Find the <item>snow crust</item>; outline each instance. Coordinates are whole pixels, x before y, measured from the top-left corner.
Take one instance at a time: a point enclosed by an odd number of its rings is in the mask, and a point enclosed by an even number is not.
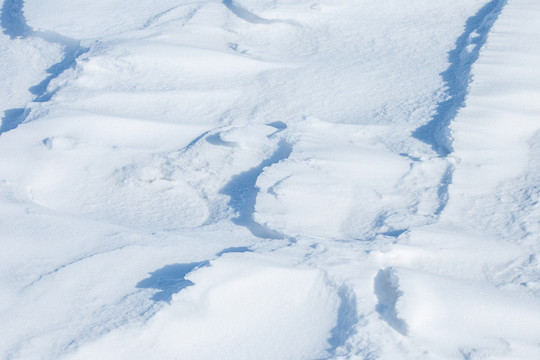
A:
[[[193,1],[3,0],[0,11],[0,237],[0,359],[531,359],[540,358],[540,99],[539,2],[531,0],[382,1],[200,0]]]

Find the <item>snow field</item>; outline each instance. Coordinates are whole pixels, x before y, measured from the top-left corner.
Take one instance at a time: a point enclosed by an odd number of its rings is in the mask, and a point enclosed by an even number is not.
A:
[[[0,206],[2,252],[0,256],[0,356],[9,359],[63,358],[68,359],[216,359],[529,359],[538,357],[538,293],[539,168],[538,83],[536,31],[540,10],[532,0],[486,1],[317,1],[141,1],[134,5],[102,1],[4,1],[2,11],[2,90],[0,144]]]

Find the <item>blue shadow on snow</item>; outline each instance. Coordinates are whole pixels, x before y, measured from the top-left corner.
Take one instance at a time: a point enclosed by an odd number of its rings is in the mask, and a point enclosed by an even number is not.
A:
[[[492,0],[485,5],[473,16],[468,19],[465,26],[465,30],[457,40],[454,50],[449,52],[448,57],[450,64],[449,68],[441,74],[447,88],[446,93],[447,99],[439,103],[433,117],[430,121],[413,132],[413,136],[427,144],[443,158],[453,151],[451,135],[449,129],[450,122],[454,119],[465,102],[471,77],[472,66],[478,58],[481,49],[487,40],[488,34],[505,4],[507,0]]]
[[[205,267],[210,266],[210,261],[206,260],[204,261],[189,263],[183,263],[167,265],[151,273],[149,277],[140,281],[136,286],[136,288],[143,289],[155,289],[160,290],[151,297],[151,300],[158,302],[159,301],[163,301],[170,303],[173,295],[190,286],[195,285],[192,281],[185,279],[185,276],[195,270]],[[224,249],[215,255],[218,257],[228,253],[239,253],[252,252],[252,250],[247,247],[232,247]]]
[[[14,129],[21,124],[25,117],[25,108],[15,108],[13,109],[5,110],[0,125],[0,134],[10,130]]]
[[[24,0],[4,0],[1,11],[0,18],[0,24],[3,29],[3,33],[7,35],[12,39],[19,37],[25,37],[31,33],[32,29],[28,26],[25,18],[23,12]]]
[[[238,253],[253,252],[247,247],[231,247],[223,250],[216,254],[218,257],[228,253]]]
[[[280,161],[289,157],[292,151],[292,147],[285,140],[281,140],[278,145],[278,148],[271,157],[265,160],[257,166],[249,170],[232,177],[229,183],[224,186],[220,193],[230,196],[229,206],[239,215],[231,220],[236,224],[246,227],[252,234],[260,238],[282,239],[283,235],[260,224],[254,221],[253,216],[255,209],[256,198],[259,190],[256,185],[256,181],[262,172],[264,168],[277,163]]]
[[[190,286],[195,284],[189,280],[185,279],[185,276],[194,270],[204,267],[209,266],[210,262],[208,261],[199,262],[167,265],[162,268],[150,273],[150,277],[139,282],[136,286],[137,288],[150,289],[156,289],[161,291],[154,294],[151,299],[155,301],[164,301],[170,303],[172,295]]]
[[[4,33],[12,39],[19,37],[24,38],[31,36],[42,39],[50,43],[60,44],[64,50],[64,56],[58,63],[54,64],[46,70],[49,75],[38,84],[29,88],[30,93],[35,95],[34,102],[45,102],[50,100],[56,91],[47,91],[50,82],[67,70],[75,67],[77,57],[90,50],[81,46],[79,41],[71,39],[51,31],[43,32],[36,32],[28,25],[23,10],[24,4],[24,0],[5,0],[2,5],[0,17],[0,24]],[[27,114],[24,109],[18,108],[5,110],[0,127],[0,135],[5,132],[17,128],[25,119]]]
[[[330,347],[327,351],[332,355],[328,359],[334,358],[338,349],[346,345],[347,340],[355,333],[355,325],[360,321],[357,310],[357,301],[356,297],[352,291],[343,285],[338,291],[338,295],[341,301],[338,310],[336,326],[331,331],[331,336],[328,340]]]

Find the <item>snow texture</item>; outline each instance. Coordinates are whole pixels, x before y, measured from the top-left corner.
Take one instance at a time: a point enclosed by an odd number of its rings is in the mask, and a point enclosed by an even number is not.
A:
[[[540,61],[540,2],[532,0],[379,1],[311,0],[142,0],[135,2],[96,0],[3,0],[0,5],[0,319],[0,359],[278,359],[282,360],[357,359],[540,359]]]

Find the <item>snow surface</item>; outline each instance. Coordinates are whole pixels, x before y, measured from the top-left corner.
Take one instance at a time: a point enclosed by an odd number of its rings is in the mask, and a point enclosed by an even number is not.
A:
[[[0,359],[536,359],[540,357],[540,35],[540,2],[531,0],[380,1],[310,0],[193,0],[189,1],[3,0],[0,15],[0,216]]]

